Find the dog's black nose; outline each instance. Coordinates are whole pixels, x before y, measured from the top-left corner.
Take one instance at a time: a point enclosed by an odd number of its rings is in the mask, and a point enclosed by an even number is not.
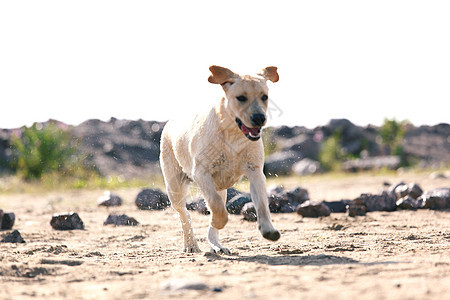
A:
[[[253,125],[256,126],[263,126],[265,124],[266,118],[264,114],[252,114],[250,117],[250,119]]]

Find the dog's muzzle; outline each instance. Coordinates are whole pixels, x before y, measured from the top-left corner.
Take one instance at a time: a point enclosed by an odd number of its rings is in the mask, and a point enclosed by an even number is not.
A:
[[[245,125],[239,118],[236,118],[236,122],[239,128],[244,134],[246,137],[252,141],[256,141],[260,139],[261,135],[261,131],[262,127],[256,127],[250,128]]]

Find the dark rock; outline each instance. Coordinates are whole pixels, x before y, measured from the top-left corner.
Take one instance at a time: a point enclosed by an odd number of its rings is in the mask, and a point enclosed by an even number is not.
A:
[[[438,188],[429,192],[425,192],[419,199],[422,199],[423,203],[423,208],[426,208],[436,210],[441,210],[445,209],[450,208],[450,188]]]
[[[268,195],[269,195],[268,199],[270,212],[275,213],[284,213],[295,212],[297,207],[302,203],[309,199],[309,195],[307,190],[299,187],[293,189],[288,191],[284,190],[281,186],[269,188]]]
[[[4,213],[3,210],[0,209],[0,229],[10,229],[13,227],[15,220],[15,214],[11,212],[12,213]]]
[[[447,208],[447,204],[444,198],[433,196],[428,195],[424,195],[422,198],[423,202],[423,208],[435,210],[442,210]]]
[[[390,196],[398,200],[399,199],[401,198],[399,194],[398,196],[396,193],[396,189],[397,189],[401,186],[407,185],[402,181],[394,185],[390,185],[387,191]]]
[[[186,204],[186,208],[189,210],[195,210],[197,209],[198,201],[194,201],[190,202],[187,202]]]
[[[297,175],[302,176],[316,174],[321,172],[320,162],[313,160],[309,158],[305,158],[295,163],[292,167],[292,172]]]
[[[297,187],[293,189],[285,192],[285,194],[287,197],[290,204],[295,205],[300,204],[308,200],[309,200],[309,194],[307,190],[300,187]]]
[[[243,194],[243,193],[234,188],[229,188],[231,189],[227,189],[227,200],[226,200],[227,202],[231,200],[233,198],[238,195]]]
[[[251,199],[249,194],[238,194],[229,201],[227,201],[226,206],[227,211],[231,214],[240,214],[245,204],[251,202]]]
[[[25,242],[20,233],[18,230],[14,230],[14,231],[4,237],[0,242],[5,243],[25,243]]]
[[[292,171],[292,166],[297,162],[304,158],[302,155],[297,152],[291,150],[289,151],[277,152],[268,156],[265,161],[264,168],[264,173],[269,176],[280,175],[289,175]]]
[[[110,214],[104,223],[104,225],[108,225],[111,224],[117,226],[135,226],[139,224],[139,222],[135,219],[124,214],[120,215],[112,214]]]
[[[421,208],[421,205],[422,201],[419,201],[412,197],[408,195],[396,201],[396,204],[398,209],[411,210],[415,210]]]
[[[98,202],[98,206],[104,206],[108,207],[115,206],[121,206],[123,202],[121,198],[117,195],[112,193],[109,191],[105,191],[103,196],[99,197]]]
[[[361,194],[358,198],[354,199],[355,205],[365,205],[367,212],[378,211],[392,211],[396,210],[396,199],[387,192],[383,191],[382,195],[366,194]]]
[[[280,141],[281,151],[294,151],[298,153],[303,157],[314,159],[318,159],[318,155],[320,146],[320,144],[314,139],[312,132],[304,133],[293,138]]]
[[[400,199],[408,195],[408,193],[409,189],[407,184],[403,183],[398,183],[394,189],[394,192],[396,199]]]
[[[196,211],[204,215],[209,215],[210,213],[209,209],[208,208],[205,200],[203,199],[201,199],[197,201],[196,207]]]
[[[73,230],[78,229],[83,230],[84,228],[84,224],[83,222],[77,213],[71,213],[67,214],[59,214],[53,215],[52,220],[51,218],[50,225],[56,230]]]
[[[257,216],[256,209],[253,203],[254,202],[247,202],[243,207],[241,213],[243,215],[243,219],[252,222],[256,222],[257,220]]]
[[[346,206],[346,211],[347,215],[351,217],[360,216],[365,216],[366,214],[366,206],[364,205],[360,205],[352,203]]]
[[[158,163],[159,155],[160,138],[164,123],[143,121],[120,120],[112,118],[107,123],[99,120],[88,120],[72,128],[72,132],[75,140],[79,141],[79,147],[81,152],[87,154],[88,162],[91,165],[103,176],[112,175],[120,175],[130,178],[142,175],[152,175],[161,173]]]
[[[279,213],[280,211],[282,206],[290,204],[289,203],[288,198],[276,195],[271,195],[268,197],[269,210],[273,213]]]
[[[408,186],[408,195],[414,199],[416,199],[420,197],[423,193],[423,191],[420,186],[416,183],[410,183]]]
[[[308,217],[315,218],[323,216],[329,216],[331,212],[329,208],[322,202],[318,203],[314,203],[310,201],[303,202],[305,203],[299,205],[296,210],[298,214],[302,215],[304,217]]]
[[[289,203],[286,204],[281,206],[279,210],[279,213],[290,213],[295,212],[297,207],[299,204],[296,205]]]
[[[353,202],[350,200],[339,200],[337,201],[324,201],[323,203],[329,208],[332,213],[344,213],[347,211],[346,206]]]
[[[399,183],[389,189],[390,193],[395,196],[396,199],[398,200],[405,197],[409,195],[411,198],[416,199],[421,196],[423,192],[419,185],[415,183],[411,183],[408,185],[402,182]]]
[[[139,209],[146,210],[161,210],[166,208],[171,205],[168,196],[159,189],[143,189],[137,196],[135,203]]]

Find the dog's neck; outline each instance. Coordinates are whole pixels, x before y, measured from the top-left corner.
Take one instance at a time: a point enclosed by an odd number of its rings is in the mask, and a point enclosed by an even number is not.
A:
[[[217,117],[218,115],[220,130],[227,136],[232,136],[234,135],[238,137],[242,137],[243,140],[246,140],[245,136],[243,135],[241,131],[236,124],[235,117],[229,114],[229,113],[226,107],[226,100],[224,96],[217,105],[216,104],[215,110]]]

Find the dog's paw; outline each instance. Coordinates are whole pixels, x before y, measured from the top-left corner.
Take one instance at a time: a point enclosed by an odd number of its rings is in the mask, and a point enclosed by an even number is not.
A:
[[[216,246],[211,246],[210,251],[212,253],[221,254],[230,255],[231,253],[231,252],[228,248],[221,246],[220,247]]]
[[[200,248],[196,245],[185,245],[182,250],[185,253],[197,253],[201,252]]]
[[[279,231],[277,230],[273,231],[271,231],[265,232],[263,233],[263,237],[269,240],[273,241],[277,241],[280,237],[281,236]]]

